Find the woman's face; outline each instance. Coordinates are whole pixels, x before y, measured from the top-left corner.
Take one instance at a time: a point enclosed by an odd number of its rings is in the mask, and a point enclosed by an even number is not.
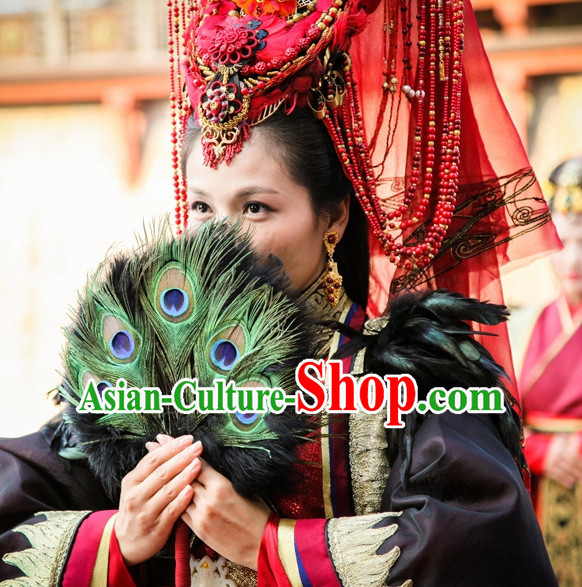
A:
[[[565,215],[554,212],[553,219],[559,235],[564,245],[564,249],[554,255],[554,263],[557,275],[561,281],[566,295],[573,304],[579,304],[582,300],[582,214]]]
[[[193,228],[210,219],[229,217],[235,219],[243,216],[244,224],[250,228],[255,251],[265,255],[271,253],[280,258],[296,290],[303,290],[312,284],[324,269],[326,255],[322,238],[328,228],[335,229],[342,237],[347,221],[347,199],[334,220],[318,216],[313,209],[307,188],[298,184],[291,178],[284,162],[275,159],[279,151],[271,149],[269,142],[260,130],[255,129],[250,140],[246,142],[241,152],[235,156],[229,165],[221,164],[215,169],[203,164],[202,145],[196,138],[186,167],[190,208],[188,226]]]

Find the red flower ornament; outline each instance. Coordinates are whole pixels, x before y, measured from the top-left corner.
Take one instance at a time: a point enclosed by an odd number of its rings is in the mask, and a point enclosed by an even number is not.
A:
[[[252,30],[243,25],[235,24],[218,30],[213,43],[209,48],[209,53],[213,62],[223,65],[234,65],[251,57],[255,48],[259,43],[256,30]]]
[[[239,7],[244,10],[245,14],[257,17],[269,14],[285,18],[291,15],[296,11],[297,5],[297,0],[234,0],[234,3]]]

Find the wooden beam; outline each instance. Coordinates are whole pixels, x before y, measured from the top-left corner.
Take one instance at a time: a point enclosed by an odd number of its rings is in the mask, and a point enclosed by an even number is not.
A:
[[[524,3],[529,6],[573,3],[577,3],[581,0],[507,0],[507,3],[512,4],[519,4]],[[500,0],[471,0],[471,3],[475,11],[493,9],[500,4]]]
[[[19,81],[8,81],[0,82],[0,105],[27,105],[82,102],[101,102],[103,98],[120,88],[129,93],[138,101],[166,99],[169,95],[169,77],[166,73],[133,76],[74,79]]]
[[[487,49],[493,69],[511,68],[521,71],[527,77],[546,75],[559,75],[575,73],[582,73],[582,46],[576,46],[527,48],[508,50],[496,50],[491,48]]]

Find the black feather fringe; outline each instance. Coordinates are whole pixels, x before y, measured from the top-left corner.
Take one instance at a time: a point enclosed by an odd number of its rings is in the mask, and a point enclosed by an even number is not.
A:
[[[504,384],[507,374],[484,347],[473,338],[473,334],[482,334],[470,328],[468,321],[494,326],[508,318],[508,312],[505,306],[483,302],[441,289],[435,291],[406,293],[394,298],[387,309],[386,318],[374,333],[356,335],[337,352],[336,358],[347,356],[366,348],[364,372],[385,375],[409,374],[415,379],[418,387],[418,400],[425,400],[429,391],[436,386],[448,389],[455,387],[499,387],[506,393],[506,413],[492,414],[503,442],[522,471],[526,466],[521,447],[521,429],[518,417],[511,407],[513,400],[509,395]],[[402,459],[401,482],[406,487],[410,467],[414,435],[424,420],[431,415],[412,412],[402,415],[405,428],[388,430],[389,442],[389,459],[392,464],[399,453]]]

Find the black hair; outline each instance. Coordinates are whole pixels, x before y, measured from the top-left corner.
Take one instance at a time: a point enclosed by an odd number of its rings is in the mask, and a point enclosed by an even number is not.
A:
[[[332,217],[340,205],[349,194],[350,200],[349,220],[343,236],[334,253],[334,258],[338,264],[338,269],[343,278],[346,291],[350,298],[365,308],[367,304],[368,293],[369,261],[367,224],[365,215],[355,196],[352,185],[344,173],[332,141],[323,123],[315,118],[309,109],[297,108],[289,114],[279,111],[258,126],[253,128],[253,132],[263,132],[273,149],[286,164],[287,169],[293,180],[307,189],[315,212],[320,216],[327,215]],[[200,130],[191,118],[186,134],[182,152],[183,173],[195,137],[199,136]]]

